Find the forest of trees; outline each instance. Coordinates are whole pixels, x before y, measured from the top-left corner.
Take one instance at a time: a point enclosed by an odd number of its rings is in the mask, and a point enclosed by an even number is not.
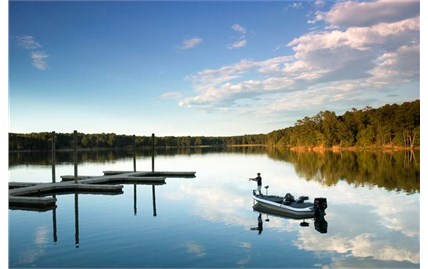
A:
[[[330,111],[323,111],[312,117],[306,117],[297,121],[294,126],[264,134],[221,137],[189,136],[176,136],[156,137],[154,146],[161,147],[187,147],[210,146],[251,145],[258,144],[278,147],[303,147],[307,148],[322,147],[326,148],[337,147],[407,147],[412,148],[420,146],[420,100],[400,104],[386,105],[376,109],[369,107],[360,110],[354,109],[339,116]],[[133,136],[127,135],[119,135],[112,133],[90,134],[78,133],[78,147],[82,149],[111,148],[119,148],[132,147],[134,140]],[[34,150],[49,150],[51,146],[52,133],[48,132],[26,134],[9,133],[9,151]],[[74,144],[74,133],[55,133],[56,149],[71,149]],[[152,147],[151,136],[135,136],[136,148]]]
[[[310,148],[319,147],[331,148],[336,147],[403,147],[414,148],[420,146],[420,100],[416,100],[412,102],[406,102],[400,105],[395,104],[391,105],[386,105],[376,109],[369,107],[360,110],[354,109],[338,116],[333,112],[329,111],[323,111],[312,117],[306,117],[296,122],[295,126],[286,128],[281,130],[277,130],[267,134],[266,143],[273,146],[304,147]]]
[[[180,147],[219,146],[236,145],[252,145],[256,144],[261,145],[265,144],[265,134],[259,135],[249,135],[226,137],[205,137],[201,136],[193,137],[189,136],[179,137],[172,136],[160,137],[155,137],[155,147]],[[127,135],[119,135],[112,133],[91,134],[77,133],[78,149],[122,148],[133,147],[134,140],[133,136]],[[52,132],[40,132],[27,134],[9,133],[9,151],[34,150],[47,150],[51,149],[52,143]],[[74,147],[74,133],[55,133],[55,144],[57,149],[69,149]],[[146,148],[152,146],[152,136],[135,136],[135,146],[138,148]]]

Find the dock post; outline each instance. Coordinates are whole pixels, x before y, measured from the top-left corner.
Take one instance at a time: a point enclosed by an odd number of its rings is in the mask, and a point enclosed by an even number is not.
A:
[[[74,130],[74,181],[77,185],[78,175],[77,158],[77,132],[78,131]]]
[[[134,134],[133,136],[133,164],[134,172],[136,172],[136,138]]]
[[[155,170],[155,135],[156,134],[152,133],[152,172],[156,171]]]
[[[55,143],[56,145],[55,138],[55,131],[53,131],[52,134],[51,138],[52,142],[51,151],[52,151],[51,156],[52,154],[52,183],[54,183],[56,182],[56,178],[55,167],[56,159],[55,154],[56,148]]]

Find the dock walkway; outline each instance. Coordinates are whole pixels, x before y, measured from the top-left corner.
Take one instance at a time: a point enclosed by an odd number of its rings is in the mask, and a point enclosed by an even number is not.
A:
[[[158,172],[126,171],[104,171],[104,176],[77,176],[77,183],[74,182],[75,176],[61,176],[62,182],[48,183],[14,182],[9,182],[9,206],[15,207],[19,206],[28,207],[54,207],[56,203],[56,198],[50,197],[42,197],[50,194],[77,193],[104,194],[122,194],[123,184],[151,184],[156,185],[161,184],[165,184],[166,177],[195,177],[195,172]]]

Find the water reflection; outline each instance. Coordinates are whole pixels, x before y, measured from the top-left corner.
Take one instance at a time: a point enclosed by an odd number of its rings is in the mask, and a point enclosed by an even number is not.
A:
[[[331,186],[336,185],[339,181],[344,180],[348,183],[357,186],[363,186],[368,185],[382,187],[388,190],[405,191],[409,193],[420,192],[420,156],[419,151],[346,151],[296,152],[285,149],[267,148],[267,155],[273,159],[292,163],[298,175],[309,180],[314,180],[319,182],[324,185]]]
[[[53,234],[53,242],[56,243],[58,239],[57,234],[57,222],[56,205],[54,209],[53,207],[52,214],[52,218]],[[53,195],[53,198],[56,198],[56,195]]]
[[[343,152],[341,158],[339,153],[289,152],[271,152],[267,148],[267,154],[247,154],[215,153],[169,156],[157,155],[157,162],[171,170],[196,169],[199,180],[171,180],[162,188],[151,187],[152,195],[142,197],[137,185],[129,185],[129,191],[111,201],[112,196],[102,196],[90,201],[80,194],[76,201],[74,238],[61,227],[67,221],[73,222],[72,208],[73,200],[61,202],[56,210],[48,213],[49,220],[38,225],[44,233],[23,222],[33,212],[11,213],[11,267],[55,267],[55,261],[62,261],[70,267],[142,267],[199,267],[282,267],[286,266],[331,268],[338,267],[419,267],[420,256],[419,241],[419,176],[418,154],[390,153],[371,153]],[[264,175],[264,183],[277,192],[281,193],[310,194],[314,197],[320,196],[329,198],[329,208],[325,220],[283,218],[267,212],[253,211],[251,192],[254,186],[247,178],[260,170]],[[30,230],[49,240],[50,231],[54,232],[54,247],[48,245],[30,261],[21,263],[19,259],[26,247],[31,248],[33,242],[24,244],[19,234],[23,230]],[[116,161],[115,166],[108,164],[107,169],[123,170],[132,168],[132,154]],[[142,218],[141,205],[143,200],[149,214],[157,217]],[[105,166],[91,165],[89,174],[105,170]],[[78,256],[92,264],[77,263],[71,257]],[[371,178],[381,174],[389,175],[390,181]],[[76,241],[80,248],[76,250],[63,242]],[[409,163],[401,158],[413,158]],[[69,206],[70,210],[66,211],[63,206]],[[101,215],[98,207],[105,211]],[[60,216],[69,212],[64,218]]]
[[[285,214],[281,214],[277,211],[271,210],[258,203],[253,206],[253,210],[259,212],[258,223],[258,229],[260,234],[263,229],[263,224],[262,213],[266,214],[265,222],[270,222],[270,216],[273,216],[275,218],[281,218],[291,220],[300,220],[299,227],[308,227],[311,225],[305,221],[309,219],[296,216],[292,216]],[[316,230],[321,233],[327,233],[328,228],[328,224],[325,219],[324,215],[318,215],[317,217],[310,219],[313,221],[313,225]],[[255,230],[252,227],[251,230]]]
[[[262,214],[260,213],[257,219],[257,227],[253,227],[249,229],[252,230],[257,230],[259,235],[262,233],[263,229],[263,225]]]
[[[220,153],[225,154],[231,154],[235,153],[257,155],[267,154],[270,159],[292,163],[297,174],[307,180],[313,180],[327,186],[334,186],[340,181],[344,181],[355,186],[376,186],[395,191],[405,191],[409,193],[420,193],[420,151],[344,151],[296,152],[285,149],[258,147],[239,147],[217,148],[206,147],[208,148],[182,148],[178,149],[168,148],[156,150],[156,156],[176,156]],[[128,150],[105,150],[101,151],[79,151],[77,163],[112,163],[122,160],[133,160],[133,152]],[[51,165],[53,161],[49,152],[9,152],[9,168],[12,169],[20,165]],[[73,152],[56,152],[55,159],[58,164],[69,164],[73,162]],[[147,150],[138,150],[135,157],[140,160],[151,158],[151,152]],[[55,172],[53,166],[53,182]]]
[[[214,153],[225,153],[256,154],[265,154],[265,147],[261,146],[254,146],[252,147],[214,147],[184,148],[158,148],[154,151],[156,156],[199,155]],[[133,150],[119,149],[114,150],[89,150],[79,151],[77,159],[77,163],[111,163],[119,160],[128,159],[133,159],[134,155]],[[9,152],[9,168],[19,165],[50,165],[52,161],[49,152],[45,151],[19,152]],[[73,162],[74,151],[57,151],[54,157],[57,164],[68,164]],[[144,158],[151,159],[152,151],[147,149],[137,149],[135,156],[137,158]]]
[[[61,210],[61,208],[57,208],[57,206],[50,208],[31,208],[16,206],[8,208],[14,210],[29,211],[33,211],[44,212],[52,209],[52,229],[53,235],[52,233],[53,242],[57,243],[58,239],[57,218],[57,210]],[[80,243],[79,220],[79,195],[76,191],[73,195],[74,195],[74,231],[75,247],[79,248]],[[153,216],[155,217],[157,216],[156,203],[156,192],[155,185],[151,183],[150,184],[146,183],[138,183],[138,185],[152,185],[152,194]],[[134,188],[133,196],[134,216],[138,215],[137,214],[137,184],[133,184]],[[55,198],[58,196],[54,194],[53,197]],[[162,183],[158,185],[163,185]]]

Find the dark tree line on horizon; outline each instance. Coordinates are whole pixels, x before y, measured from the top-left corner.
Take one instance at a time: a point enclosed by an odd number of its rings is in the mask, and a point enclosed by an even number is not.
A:
[[[323,147],[327,148],[336,147],[407,147],[411,148],[420,146],[420,99],[412,102],[406,102],[400,105],[395,104],[382,106],[376,109],[369,107],[358,110],[354,108],[339,116],[331,111],[323,111],[312,117],[306,117],[297,121],[294,126],[264,134],[255,134],[251,135],[215,137],[195,136],[175,136],[155,137],[155,147],[188,147],[211,146],[221,147],[235,145],[261,145],[285,147]],[[83,149],[112,148],[128,148],[133,146],[134,140],[133,135],[119,135],[112,133],[90,134],[78,133],[78,148]],[[34,150],[51,150],[52,132],[24,133],[9,133],[9,151]],[[56,149],[71,149],[74,144],[74,133],[55,133]],[[137,148],[152,147],[152,136],[135,136],[135,143]]]
[[[223,147],[229,145],[260,145],[265,144],[265,134],[249,135],[226,137],[182,136],[178,137],[173,136],[155,137],[155,147],[174,147],[181,148],[207,146]],[[96,149],[107,148],[111,149],[128,148],[133,148],[134,139],[132,135],[119,135],[112,133],[91,134],[77,133],[78,148],[83,149]],[[40,132],[38,133],[21,134],[17,133],[9,133],[9,150],[13,151],[30,150],[50,150],[52,146],[52,132]],[[70,149],[74,147],[74,133],[55,133],[55,141],[56,149]],[[135,136],[135,144],[136,148],[150,148],[152,145],[152,136]]]

